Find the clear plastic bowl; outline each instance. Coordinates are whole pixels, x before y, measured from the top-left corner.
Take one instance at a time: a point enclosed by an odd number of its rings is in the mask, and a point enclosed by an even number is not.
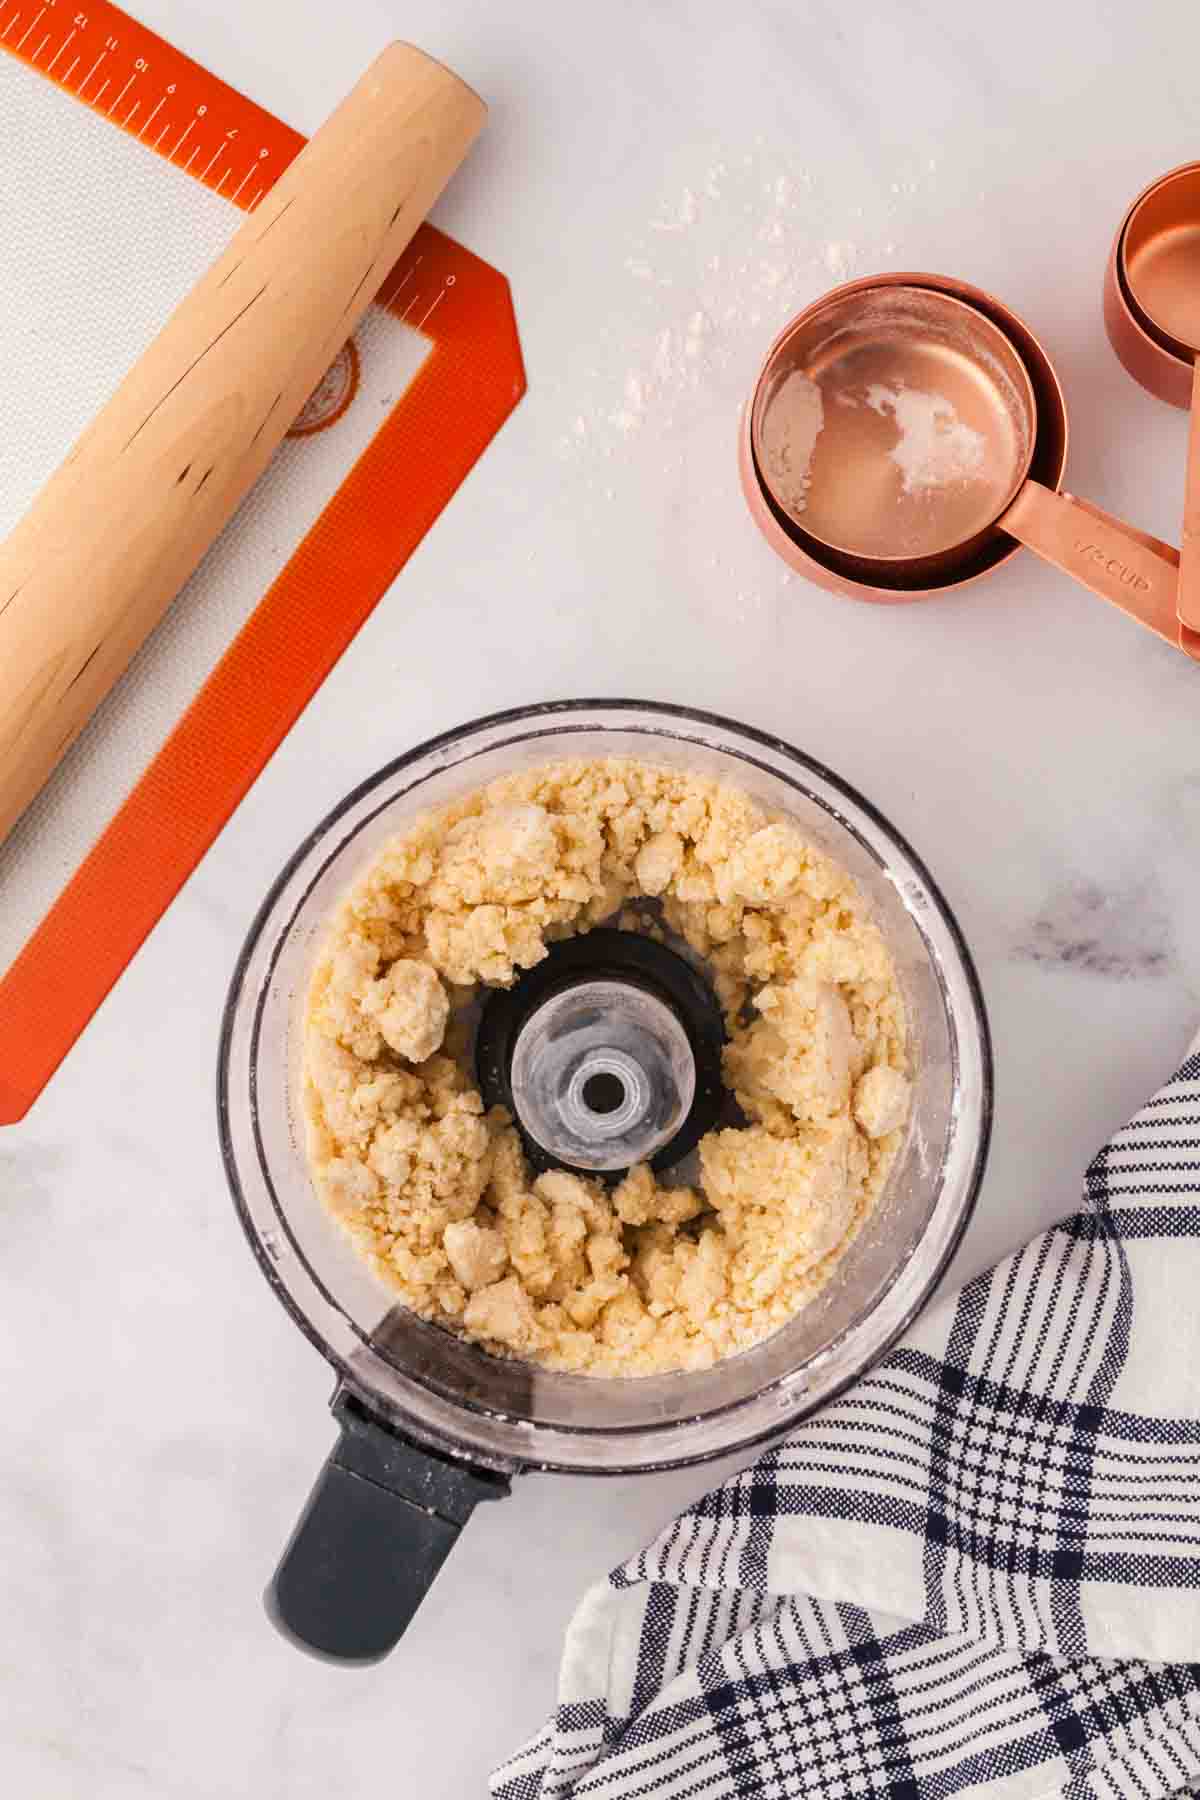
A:
[[[577,701],[517,710],[464,726],[401,757],[360,786],[315,829],[279,876],[252,926],[233,978],[220,1046],[219,1113],[224,1160],[242,1223],[269,1282],[303,1331],[379,1419],[446,1454],[498,1472],[533,1467],[600,1474],[662,1468],[720,1455],[784,1429],[843,1389],[881,1356],[919,1311],[941,1277],[972,1211],[986,1156],[993,1098],[989,1035],[978,980],[953,915],[916,854],[870,804],[816,762],[774,738],[712,715],[643,702]],[[825,1288],[798,1316],[767,1341],[706,1371],[621,1380],[564,1374],[492,1356],[400,1308],[328,1216],[308,1174],[298,1096],[303,1003],[316,947],[339,898],[380,847],[414,816],[516,768],[563,757],[631,756],[723,777],[787,817],[854,875],[891,947],[908,1011],[915,1081],[908,1133],[880,1202]]]

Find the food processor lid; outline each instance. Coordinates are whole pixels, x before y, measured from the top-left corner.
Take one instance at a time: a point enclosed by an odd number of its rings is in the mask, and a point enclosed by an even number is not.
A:
[[[560,943],[510,989],[493,992],[484,1007],[476,1038],[476,1070],[485,1103],[505,1107],[518,1126],[528,1158],[536,1167],[614,1175],[644,1161],[659,1170],[677,1164],[715,1123],[726,1097],[721,1079],[722,1017],[712,989],[696,967],[662,941],[616,929],[598,929]]]

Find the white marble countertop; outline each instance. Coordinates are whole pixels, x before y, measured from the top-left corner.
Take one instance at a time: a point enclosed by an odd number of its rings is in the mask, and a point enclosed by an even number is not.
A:
[[[712,1480],[709,1470],[604,1483],[530,1476],[473,1522],[402,1647],[368,1673],[325,1668],[284,1645],[264,1620],[258,1596],[331,1437],[329,1371],[268,1294],[234,1220],[216,1150],[212,1076],[219,1010],[237,948],[263,890],[309,825],[372,768],[432,733],[503,705],[582,694],[638,694],[715,709],[789,738],[860,786],[921,850],[949,895],[980,965],[997,1044],[998,1114],[990,1174],[956,1270],[965,1275],[1072,1203],[1087,1156],[1171,1068],[1200,1015],[1200,671],[1026,555],[954,600],[886,610],[850,605],[785,577],[744,512],[732,457],[737,407],[777,323],[847,271],[940,268],[994,289],[1028,318],[1057,360],[1072,410],[1071,487],[1162,536],[1177,538],[1186,419],[1143,396],[1116,365],[1100,327],[1099,280],[1117,215],[1146,179],[1197,152],[1193,72],[1200,57],[1200,13],[1173,0],[1129,6],[1014,0],[998,12],[941,0],[755,5],[484,6],[472,0],[267,0],[237,10],[192,0],[139,0],[141,16],[284,117],[311,129],[386,39],[402,33],[448,60],[493,102],[489,132],[435,216],[511,277],[528,366],[530,394],[424,543],[25,1122],[0,1135],[0,1348],[8,1389],[0,1478],[0,1787],[39,1800],[286,1800],[384,1790],[436,1800],[483,1794],[486,1769],[535,1728],[552,1702],[560,1635],[579,1592]]]

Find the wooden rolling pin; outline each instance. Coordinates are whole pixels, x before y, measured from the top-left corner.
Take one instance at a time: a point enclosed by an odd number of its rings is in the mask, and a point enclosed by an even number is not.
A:
[[[243,224],[222,256],[185,298],[0,548],[0,840],[35,795],[249,490],[481,129],[487,108],[452,72],[411,46],[396,42],[384,51]]]

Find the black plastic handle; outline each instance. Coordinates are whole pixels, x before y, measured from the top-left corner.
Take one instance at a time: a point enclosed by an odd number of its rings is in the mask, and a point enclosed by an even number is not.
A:
[[[386,1656],[402,1636],[477,1503],[506,1497],[511,1488],[507,1477],[450,1460],[408,1439],[379,1420],[349,1391],[339,1386],[331,1406],[341,1428],[339,1439],[315,1484],[264,1598],[267,1611],[282,1633],[313,1654],[337,1661],[374,1662]]]

